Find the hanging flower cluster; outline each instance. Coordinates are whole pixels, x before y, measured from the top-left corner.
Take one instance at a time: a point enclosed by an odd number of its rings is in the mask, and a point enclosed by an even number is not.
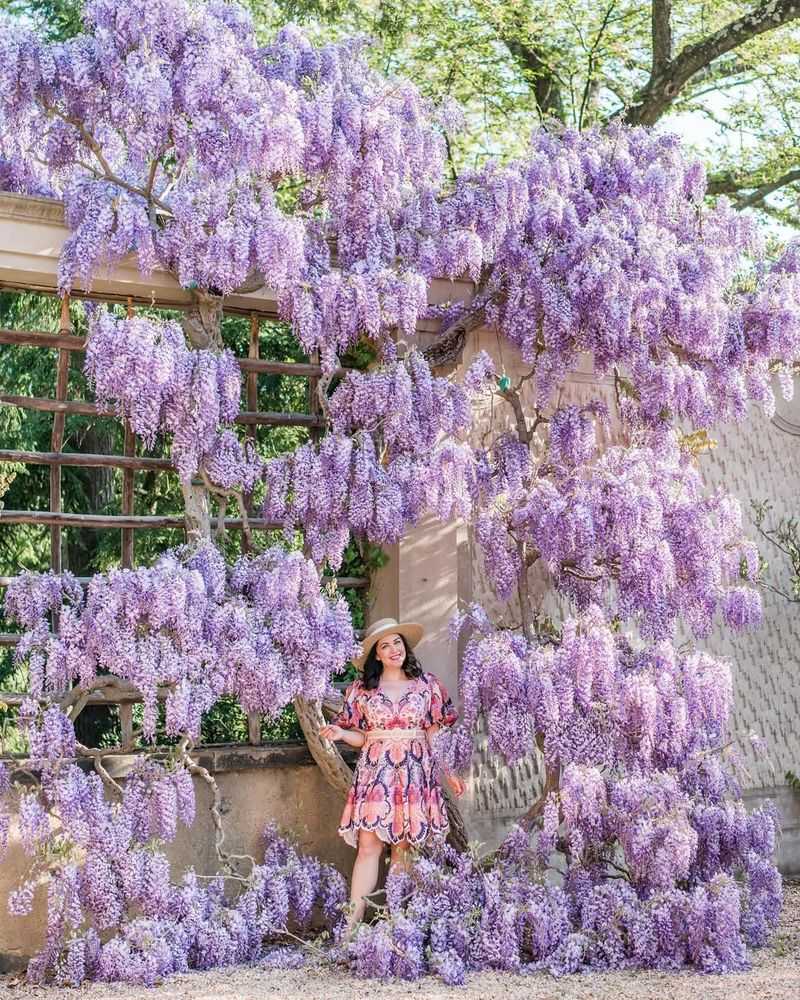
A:
[[[781,880],[772,860],[777,828],[776,812],[771,807],[746,812],[730,752],[724,752],[732,692],[730,666],[701,652],[678,654],[668,641],[637,649],[624,634],[612,630],[597,607],[565,622],[559,643],[528,642],[518,633],[496,629],[477,606],[459,624],[470,626],[460,686],[464,707],[460,728],[439,736],[437,751],[447,768],[469,767],[477,719],[484,717],[490,749],[512,764],[538,749],[549,778],[538,807],[535,846],[539,878],[559,851],[567,863],[563,903],[578,933],[587,935],[572,968],[653,964],[671,968],[688,962],[704,968],[735,969],[745,961],[745,944],[763,944],[777,923],[782,897]],[[649,959],[626,950],[602,957],[588,945],[585,904],[591,899],[642,923],[640,945],[654,945],[648,923],[658,928],[664,907],[676,914],[708,913],[708,899],[720,899],[725,895],[726,928],[712,949],[689,944],[675,924]],[[519,920],[509,950],[517,963],[525,950]],[[462,947],[461,961],[472,958]]]
[[[501,169],[494,165],[460,178],[456,191],[439,207],[441,223],[473,229],[483,247],[481,264],[487,275],[479,293],[487,321],[514,344],[533,368],[534,403],[545,406],[584,353],[591,353],[597,375],[624,372],[640,416],[653,426],[678,417],[698,426],[746,415],[748,400],[759,402],[769,414],[774,405],[772,375],[783,371],[786,390],[792,363],[800,359],[800,284],[797,246],[769,265],[753,218],[738,213],[722,198],[710,209],[703,204],[707,184],[702,165],[687,158],[677,136],[615,124],[603,129],[534,132],[527,158]],[[423,256],[436,239],[419,238],[418,253]]]
[[[474,486],[472,451],[462,439],[470,424],[469,398],[460,387],[444,378],[433,378],[427,361],[416,351],[405,360],[395,361],[372,373],[349,373],[333,393],[329,402],[331,430],[318,445],[309,444],[267,463],[264,473],[267,490],[261,516],[289,528],[302,527],[315,562],[326,560],[336,570],[351,532],[379,543],[396,543],[404,530],[430,511],[443,520],[468,514]]]
[[[84,594],[73,577],[27,573],[10,584],[5,610],[28,628],[16,655],[30,667],[30,697],[21,706],[18,723],[29,744],[24,768],[36,770],[40,782],[32,790],[15,785],[14,766],[0,765],[0,847],[6,847],[11,805],[16,806],[22,847],[34,859],[30,875],[8,899],[11,914],[30,913],[41,884],[46,885],[47,931],[43,948],[29,963],[28,980],[76,986],[86,978],[153,984],[167,973],[255,959],[288,927],[306,928],[316,907],[335,928],[341,925],[346,888],[342,875],[312,858],[302,858],[272,830],[266,834],[264,863],[253,865],[237,896],[226,892],[224,875],[204,882],[189,869],[175,884],[163,846],[194,821],[193,762],[184,748],[199,736],[201,716],[222,694],[236,695],[245,711],[275,715],[298,694],[318,699],[326,693],[331,678],[358,650],[345,600],[324,595],[315,565],[300,554],[273,547],[226,570],[221,554],[210,543],[197,549],[168,551],[151,567],[95,575]],[[158,695],[165,696],[165,732],[182,738],[165,763],[143,754],[125,781],[119,801],[107,795],[99,774],[85,772],[76,762],[79,749],[71,719],[53,699],[73,690],[88,690],[101,672],[131,683],[143,695],[142,739],[155,738]],[[49,633],[45,617],[51,612],[59,614],[59,633]]]
[[[520,570],[518,543],[524,543],[528,562],[543,561],[556,588],[583,608],[590,602],[606,602],[618,617],[636,620],[644,635],[659,638],[671,635],[681,618],[697,636],[708,635],[718,612],[733,629],[751,628],[761,624],[761,597],[755,587],[743,585],[758,576],[758,555],[755,545],[745,536],[739,502],[721,491],[708,494],[697,466],[672,440],[671,447],[608,448],[598,457],[593,457],[593,432],[587,436],[580,420],[575,428],[578,445],[567,444],[559,410],[551,420],[556,434],[537,476],[529,460],[509,473],[509,448],[501,444],[496,462],[483,477],[488,503],[477,519],[477,535],[490,579],[501,597],[511,594]]]
[[[19,19],[7,18],[0,33],[0,111],[2,176],[13,189],[41,189],[42,180],[63,197],[70,233],[60,260],[60,286],[66,290],[134,252],[144,273],[159,265],[172,271],[183,286],[226,295],[257,274],[277,295],[281,311],[308,350],[342,351],[363,333],[382,340],[396,326],[410,336],[427,305],[426,279],[412,261],[398,269],[394,264],[405,255],[404,229],[414,223],[405,206],[423,190],[434,200],[443,176],[444,141],[432,109],[412,84],[386,80],[370,71],[359,40],[316,48],[295,26],[285,26],[268,46],[258,46],[250,13],[236,3],[193,3],[188,0],[133,0],[123,8],[110,0],[93,0],[83,7],[85,33],[58,45],[48,44]],[[466,230],[452,233],[455,248],[476,239]],[[287,214],[281,192],[290,186],[293,211]],[[42,177],[22,167],[29,162],[43,162]],[[336,268],[331,261],[330,244],[336,245]]]
[[[31,618],[34,611],[59,610],[59,633],[38,629],[33,637],[22,640],[17,655],[29,665],[31,695],[35,698],[66,691],[74,681],[88,687],[101,672],[109,672],[137,687],[144,699],[143,735],[150,738],[155,732],[159,691],[165,689],[166,732],[199,738],[201,716],[223,695],[236,695],[245,711],[275,716],[298,695],[320,699],[327,691],[331,675],[341,670],[358,649],[345,600],[324,596],[316,567],[299,553],[272,547],[252,559],[244,557],[235,564],[226,580],[225,564],[211,543],[194,552],[168,551],[150,568],[112,571],[92,577],[84,598],[77,599],[69,579],[64,585],[71,602],[62,606],[52,594],[46,607],[40,599],[42,580],[35,574],[25,574],[10,584],[7,611]]]
[[[584,868],[571,871],[561,887],[544,883],[539,860],[523,830],[515,827],[497,852],[492,869],[487,873],[473,857],[445,848],[440,858],[417,860],[407,872],[390,874],[387,881],[388,918],[361,928],[346,951],[351,970],[360,977],[414,979],[433,973],[450,985],[462,985],[470,972],[490,969],[525,974],[546,971],[556,976],[583,971],[653,968],[670,971],[688,966],[707,972],[739,971],[749,968],[745,944],[761,944],[763,924],[775,922],[780,881],[775,869],[750,851],[746,865],[746,891],[723,869],[706,883],[685,890],[671,885],[643,895],[625,878],[599,884]],[[741,840],[749,843],[753,838],[750,831]]]
[[[27,978],[30,983],[52,982],[60,986],[78,986],[87,979],[128,982],[151,986],[168,974],[269,957],[272,942],[284,940],[287,928],[307,929],[316,907],[332,926],[341,928],[347,886],[337,869],[301,855],[271,827],[264,832],[262,863],[254,863],[236,894],[230,892],[223,875],[205,881],[190,869],[174,882],[163,846],[175,837],[180,825],[190,826],[194,822],[195,800],[191,772],[181,759],[165,765],[142,756],[125,782],[119,801],[109,802],[98,774],[88,774],[69,759],[74,756],[74,738],[55,747],[48,735],[73,729],[69,720],[55,705],[42,714],[32,699],[22,707],[23,722],[32,745],[47,745],[49,756],[30,760],[41,772],[39,789],[19,792],[17,808],[22,845],[32,859],[30,875],[9,899],[9,911],[17,916],[29,913],[45,885],[48,917],[44,945],[28,964]],[[0,791],[4,803],[13,795],[7,773]]]
[[[349,372],[329,400],[331,430],[319,444],[309,443],[284,456],[264,462],[251,442],[242,443],[233,431],[221,428],[235,420],[240,399],[240,373],[232,353],[189,350],[179,325],[142,319],[118,319],[104,312],[95,318],[87,347],[86,369],[100,404],[113,403],[148,447],[161,435],[170,435],[172,459],[184,483],[200,470],[215,488],[251,493],[262,479],[267,487],[262,516],[291,530],[302,527],[315,562],[337,569],[352,531],[379,543],[396,543],[405,528],[430,511],[443,519],[468,515],[474,487],[473,455],[464,438],[472,420],[468,393],[456,382],[433,376],[427,360],[416,351],[373,372]]]
[[[263,517],[303,531],[315,561],[339,567],[350,532],[391,543],[426,513],[471,518],[497,596],[521,598],[522,629],[499,629],[473,609],[462,674],[464,725],[440,738],[439,752],[450,768],[467,766],[481,715],[493,750],[511,762],[540,753],[546,787],[530,818],[536,842],[515,834],[489,872],[451,854],[389,881],[390,918],[360,931],[346,955],[357,975],[414,977],[431,970],[456,983],[471,969],[675,968],[739,969],[777,923],[781,883],[772,862],[775,822],[769,811],[744,812],[733,772],[720,754],[730,703],[730,668],[702,651],[677,652],[669,643],[680,623],[704,637],[718,614],[733,629],[758,624],[757,553],[743,536],[738,505],[723,493],[708,493],[673,429],[744,417],[751,401],[771,411],[775,376],[786,393],[800,354],[800,254],[796,245],[769,264],[753,223],[722,200],[706,209],[704,170],[687,159],[675,137],[615,124],[601,131],[535,131],[525,160],[464,173],[446,190],[441,126],[415,87],[371,74],[357,41],[316,48],[293,26],[259,48],[249,14],[233,3],[89,0],[84,34],[60,46],[44,43],[19,19],[0,30],[0,179],[17,190],[38,179],[22,163],[43,162],[50,187],[63,197],[70,234],[59,265],[64,290],[133,251],[142,270],[167,267],[185,287],[221,296],[254,279],[268,282],[306,351],[319,351],[326,372],[361,335],[379,344],[383,368],[345,378],[328,403],[332,427],[323,440],[265,464],[227,429],[239,407],[240,377],[231,356],[189,351],[177,326],[99,317],[89,338],[87,368],[100,400],[115,404],[147,443],[168,432],[183,481],[200,471],[224,490],[267,485]],[[202,710],[223,693],[235,694],[246,708],[272,713],[297,693],[316,698],[354,648],[345,606],[322,597],[313,564],[274,548],[227,571],[212,550],[167,554],[152,568],[98,577],[83,598],[71,578],[26,578],[9,592],[9,607],[27,630],[19,649],[30,669],[34,699],[112,670],[144,692],[146,734],[154,732],[158,687],[165,688],[168,732],[194,735]],[[41,711],[32,700],[23,711],[33,761],[59,779],[19,805],[25,844],[46,852],[50,804],[65,813],[90,868],[67,853],[50,881],[51,936],[31,975],[79,982],[84,974],[150,980],[164,972],[249,957],[292,906],[305,915],[317,897],[313,862],[300,864],[293,888],[272,890],[272,875],[230,907],[218,887],[170,889],[139,838],[170,835],[189,810],[185,775],[142,770],[126,787],[129,804],[108,818],[96,783],[56,764],[74,755],[74,733],[57,705]],[[460,388],[433,376],[421,354],[397,360],[396,334],[408,339],[426,311],[454,323],[479,316],[516,347],[532,369],[523,396],[479,354]],[[589,353],[596,374],[612,376],[632,447],[596,447],[602,405],[554,406],[568,373]],[[490,390],[517,406],[517,431],[470,448],[468,395]],[[559,626],[538,627],[524,597],[529,567],[542,564],[574,612]],[[428,310],[428,287],[435,276],[470,278],[477,286],[473,302]],[[102,866],[125,853],[137,866],[130,891]],[[566,864],[564,886],[546,888],[540,877],[555,854]],[[105,831],[106,854],[95,853],[81,824]],[[59,636],[50,636],[43,616],[58,612]],[[30,882],[12,904],[22,912],[30,903]],[[123,924],[124,932],[103,942],[100,932]]]
[[[170,434],[172,438],[171,456],[182,481],[188,482],[203,465],[207,455],[214,471],[221,472],[220,450],[227,446],[219,441],[219,426],[232,423],[240,411],[241,375],[234,355],[228,349],[218,354],[207,350],[189,350],[181,326],[174,322],[159,322],[137,317],[122,319],[100,310],[91,323],[84,368],[100,405],[113,405],[120,414],[128,419],[133,430],[150,449],[160,435]]]
[[[332,430],[341,436],[363,431],[378,435],[387,463],[405,453],[419,454],[433,448],[443,435],[462,439],[471,425],[471,410],[468,396],[461,386],[445,378],[433,376],[430,366],[421,353],[412,350],[403,361],[387,365],[381,370],[366,372],[349,372],[332,395],[328,406]]]

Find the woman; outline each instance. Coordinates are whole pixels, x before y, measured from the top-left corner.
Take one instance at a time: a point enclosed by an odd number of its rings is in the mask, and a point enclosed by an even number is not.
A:
[[[387,617],[373,624],[364,639],[362,657],[354,663],[363,674],[347,688],[342,713],[319,731],[321,736],[334,741],[341,740],[362,751],[339,827],[339,834],[358,851],[352,873],[350,928],[363,919],[367,897],[375,888],[385,843],[391,846],[391,865],[403,864],[409,846],[419,847],[429,836],[445,837],[449,827],[443,793],[437,781],[435,765],[431,753],[432,742],[440,727],[452,725],[458,716],[445,688],[433,674],[423,671],[412,650],[424,632],[418,623],[401,623]],[[445,777],[456,797],[464,792],[463,780],[452,774]]]

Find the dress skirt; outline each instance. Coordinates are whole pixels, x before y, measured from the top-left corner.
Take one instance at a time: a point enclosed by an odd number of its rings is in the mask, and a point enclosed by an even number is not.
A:
[[[359,829],[369,830],[389,845],[404,841],[419,847],[429,836],[445,837],[449,828],[446,805],[425,731],[432,726],[450,726],[457,720],[457,714],[445,688],[432,673],[424,673],[413,681],[396,703],[379,689],[367,690],[359,678],[346,691],[344,708],[333,724],[367,733],[373,730],[416,730],[418,734],[405,738],[369,739],[362,749],[339,826],[339,833],[349,845],[357,847]]]

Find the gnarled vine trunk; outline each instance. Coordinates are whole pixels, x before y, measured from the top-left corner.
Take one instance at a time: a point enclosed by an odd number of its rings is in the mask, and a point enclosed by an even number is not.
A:
[[[294,707],[310,752],[329,784],[345,797],[352,783],[353,773],[334,743],[320,739],[319,730],[324,721],[319,703],[300,697],[294,700]],[[223,346],[221,327],[223,312],[223,298],[198,289],[192,292],[193,303],[182,320],[183,331],[194,350],[221,351]],[[212,539],[211,516],[209,491],[201,479],[195,478],[190,484],[182,485],[185,509],[185,527],[188,543],[193,544]]]

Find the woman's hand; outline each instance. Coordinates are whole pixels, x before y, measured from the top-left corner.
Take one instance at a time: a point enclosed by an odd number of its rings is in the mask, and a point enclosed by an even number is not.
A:
[[[323,738],[332,741],[339,741],[344,739],[344,731],[342,727],[335,725],[329,724],[320,728],[319,735]]]
[[[465,784],[462,778],[454,774],[446,774],[446,781],[451,791],[456,797],[460,797],[465,792]]]

